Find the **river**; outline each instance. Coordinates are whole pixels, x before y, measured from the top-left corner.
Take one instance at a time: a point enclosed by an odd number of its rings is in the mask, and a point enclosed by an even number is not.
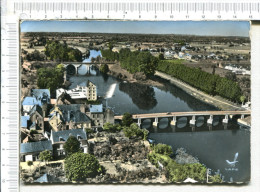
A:
[[[197,157],[204,164],[215,172],[219,171],[224,177],[224,181],[239,182],[245,182],[250,180],[250,129],[244,128],[238,125],[235,120],[231,121],[227,126],[223,125],[221,119],[215,119],[212,128],[208,126],[204,119],[199,119],[194,129],[187,124],[187,119],[182,118],[175,128],[170,127],[167,119],[162,119],[159,123],[159,127],[156,129],[152,128],[151,121],[147,120],[142,124],[142,128],[147,128],[150,132],[149,137],[153,139],[158,143],[163,143],[171,145],[174,150],[183,146],[190,154]],[[217,108],[198,100],[175,86],[163,81],[164,87],[161,88],[133,83],[124,82],[113,77],[101,74],[98,70],[93,67],[86,65],[79,67],[79,75],[70,77],[71,84],[70,88],[74,88],[78,85],[84,85],[89,80],[93,82],[97,87],[98,96],[104,97],[106,101],[103,103],[114,110],[115,114],[121,114],[128,112],[135,114],[146,113],[169,112],[197,111],[212,110],[218,110]],[[91,50],[89,59],[84,62],[90,62],[92,57],[101,56],[100,51]],[[233,166],[229,165],[228,161],[232,162],[237,152],[237,163]]]

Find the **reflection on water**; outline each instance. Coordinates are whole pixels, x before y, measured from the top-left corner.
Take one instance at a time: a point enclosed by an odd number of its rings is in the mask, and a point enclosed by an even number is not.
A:
[[[135,83],[123,83],[122,81],[110,76],[102,74],[93,66],[89,64],[85,64],[80,67],[78,76],[72,76],[70,80],[72,84],[69,88],[74,88],[78,85],[81,85],[85,83],[89,80],[93,82],[97,86],[97,90],[98,96],[105,97],[111,86],[113,84],[119,85],[115,89],[113,96],[107,100],[107,104],[114,109],[116,114],[122,114],[126,111],[132,113],[145,113],[168,112],[195,111],[202,110],[218,110],[214,107],[199,101],[176,87],[172,86],[165,90],[163,88],[159,88],[151,86],[142,85]],[[90,73],[87,73],[85,69],[90,69]],[[86,75],[80,75],[82,74],[88,74]],[[178,91],[174,91],[175,88]]]
[[[119,90],[123,92],[128,94],[132,99],[132,101],[136,106],[137,104],[138,108],[147,110],[152,109],[157,105],[157,101],[155,97],[155,93],[153,87],[147,86],[148,85],[143,85],[136,83],[120,83],[119,86]]]

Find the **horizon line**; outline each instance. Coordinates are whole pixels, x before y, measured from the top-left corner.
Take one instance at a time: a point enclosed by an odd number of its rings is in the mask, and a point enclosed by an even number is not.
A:
[[[158,33],[124,33],[116,32],[118,33],[110,32],[75,32],[77,31],[73,32],[66,32],[54,31],[50,32],[42,31],[29,31],[25,32],[20,32],[23,33],[77,33],[86,34],[84,33],[93,34],[117,34],[134,35],[169,35],[186,36],[195,36],[204,37],[202,36],[211,37],[232,37],[249,38],[250,40],[250,36],[241,36],[233,35],[235,36],[231,35],[226,36],[224,35],[201,35],[197,34],[199,35],[193,34],[178,34],[164,33],[166,34]]]

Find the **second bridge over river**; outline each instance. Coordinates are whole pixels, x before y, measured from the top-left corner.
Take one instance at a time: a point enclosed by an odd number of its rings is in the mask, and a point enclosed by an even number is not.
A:
[[[197,120],[201,119],[206,120],[207,124],[212,125],[215,119],[220,120],[225,124],[228,124],[229,120],[232,120],[232,118],[244,119],[246,116],[250,116],[252,112],[248,111],[194,111],[192,112],[173,112],[159,113],[139,114],[133,114],[132,116],[135,121],[137,121],[137,123],[140,127],[144,120],[149,119],[152,121],[153,127],[157,127],[161,119],[165,119],[165,118],[169,120],[171,126],[173,126],[177,125],[179,119],[185,117],[191,126],[195,126]],[[120,116],[114,116],[115,120],[122,120],[123,116],[122,115]]]

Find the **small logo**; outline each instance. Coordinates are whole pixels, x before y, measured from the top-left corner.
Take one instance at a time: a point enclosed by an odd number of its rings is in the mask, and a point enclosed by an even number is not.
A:
[[[234,160],[232,161],[226,160],[226,161],[231,167],[235,167],[235,165],[238,161],[237,162],[238,153],[238,151],[235,155]]]

